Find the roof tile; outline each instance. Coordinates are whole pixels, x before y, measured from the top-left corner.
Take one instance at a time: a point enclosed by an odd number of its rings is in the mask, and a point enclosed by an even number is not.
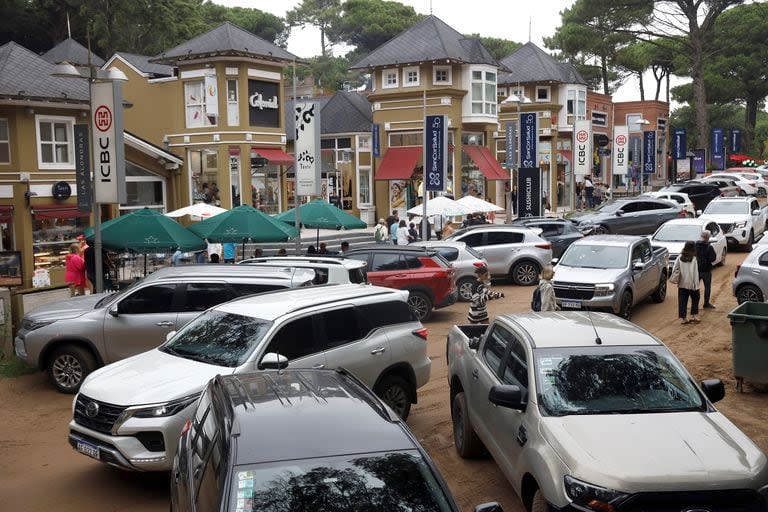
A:
[[[543,50],[531,42],[527,42],[513,53],[501,60],[501,64],[511,71],[507,73],[499,73],[498,84],[508,84],[552,81],[557,82],[587,85],[585,81],[572,64],[559,62]]]
[[[88,85],[86,80],[78,80],[50,76],[56,66],[33,52],[12,41],[0,46],[0,96],[43,98],[55,100],[69,100],[88,101]]]

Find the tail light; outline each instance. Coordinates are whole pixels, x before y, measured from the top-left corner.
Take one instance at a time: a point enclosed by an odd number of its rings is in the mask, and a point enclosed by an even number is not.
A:
[[[734,273],[734,277],[735,279],[738,275],[739,271],[741,267],[741,265],[737,265]]]
[[[188,419],[184,424],[181,433],[182,438],[190,429],[192,425],[192,421]]]
[[[543,243],[539,244],[535,244],[535,247],[538,248],[543,249],[550,250],[552,246],[551,243]]]
[[[477,261],[473,263],[473,266],[478,268],[482,268],[486,266],[484,262],[480,261]]]
[[[682,208],[679,212],[679,217],[687,218],[687,212],[683,209]]]
[[[428,329],[424,327],[412,331],[412,334],[421,338],[426,341],[428,336]]]

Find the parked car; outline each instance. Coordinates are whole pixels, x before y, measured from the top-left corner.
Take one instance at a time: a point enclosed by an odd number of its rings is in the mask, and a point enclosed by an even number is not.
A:
[[[668,265],[670,270],[679,256],[685,243],[689,241],[699,241],[702,231],[707,230],[711,233],[710,243],[714,250],[716,255],[715,265],[724,265],[727,254],[727,241],[718,224],[712,220],[700,219],[673,219],[662,225],[651,238],[651,242],[654,247],[665,247],[669,253],[669,261]]]
[[[701,218],[708,221],[713,221],[718,224],[729,242],[740,246],[746,250],[750,250],[756,238],[761,237],[765,231],[768,218],[768,210],[760,206],[758,200],[753,197],[723,197],[712,201],[702,213]]]
[[[686,216],[686,213],[679,204],[670,201],[645,197],[618,199],[605,202],[593,211],[571,217],[573,221],[577,223],[577,227],[583,234],[606,234],[651,235],[660,225],[669,220]]]
[[[501,225],[477,225],[457,230],[446,240],[463,242],[474,249],[487,261],[490,274],[494,277],[510,277],[515,284],[526,286],[537,284],[540,272],[543,266],[548,265],[552,256],[552,244],[538,235],[542,231],[519,226]]]
[[[47,373],[51,382],[60,392],[75,393],[86,376],[96,368],[154,348],[163,343],[168,332],[179,329],[203,311],[213,306],[241,296],[273,290],[311,285],[315,275],[313,271],[283,267],[258,269],[223,265],[187,265],[176,267],[164,267],[117,293],[82,296],[41,306],[25,314],[15,339],[15,353],[19,358]]]
[[[760,243],[749,253],[741,264],[736,267],[732,284],[732,291],[739,304],[746,302],[764,302],[768,296],[768,244]]]
[[[673,201],[681,205],[688,217],[696,217],[696,208],[688,194],[681,192],[672,192],[660,190],[661,191],[653,191],[645,193],[642,195],[664,200]]]
[[[361,247],[357,247],[347,252],[346,257],[365,262],[368,280],[374,285],[405,290],[409,292],[408,302],[420,322],[429,319],[433,310],[449,306],[457,301],[458,294],[455,284],[455,271],[447,261],[439,255],[437,251],[425,247],[407,246],[397,246],[381,244],[373,244]]]
[[[744,193],[739,195],[764,196],[765,188],[766,188],[764,180],[755,173],[747,173],[723,171],[716,171],[704,179],[725,179],[732,180]]]
[[[735,197],[747,195],[745,191],[740,187],[731,179],[711,177],[697,179],[696,181],[702,183],[715,185],[719,188],[721,197]]]
[[[478,456],[486,448],[529,511],[628,511],[764,511],[768,494],[768,461],[763,451],[712,405],[724,397],[724,384],[717,378],[696,383],[663,342],[638,326],[607,314],[570,311],[499,315],[490,326],[454,326],[448,334],[447,349],[455,451],[462,457]]]
[[[178,437],[186,420],[190,419],[193,405],[208,381],[215,376],[246,373],[255,369],[271,369],[287,364],[289,368],[346,368],[367,385],[405,420],[417,398],[417,389],[428,383],[431,365],[427,352],[427,331],[413,315],[407,304],[407,292],[367,285],[338,285],[296,289],[247,297],[216,306],[193,320],[160,347],[97,370],[86,379],[75,399],[69,437],[70,444],[81,453],[124,469],[150,471],[164,471],[170,469]]]
[[[330,512],[356,510],[405,510],[459,512],[458,507],[436,466],[402,420],[394,414],[361,382],[344,370],[284,370],[215,377],[206,387],[192,416],[183,429],[173,466],[170,497],[172,512],[191,512],[305,510],[319,510]],[[502,511],[498,505],[489,503],[477,508],[482,511]],[[209,447],[201,453],[200,446]]]
[[[298,268],[312,270],[316,274],[312,284],[320,285],[329,284],[358,284],[367,282],[365,270],[366,265],[360,261],[339,257],[315,257],[290,256],[286,257],[265,257],[248,259],[240,261],[237,265],[249,265],[275,267]]]
[[[652,247],[649,239],[645,237],[614,235],[596,235],[574,242],[557,262],[555,274],[552,282],[558,306],[562,309],[606,309],[626,319],[630,319],[633,307],[650,297],[657,303],[664,302],[667,293],[668,251],[663,247]]]
[[[476,280],[475,271],[478,267],[487,267],[487,261],[481,256],[471,247],[467,246],[464,242],[459,242],[443,240],[433,240],[431,241],[419,241],[409,244],[412,246],[421,246],[434,250],[447,261],[451,264],[455,271],[455,281],[459,300],[466,301],[471,300],[471,296],[474,289],[474,284]]]
[[[566,219],[547,217],[526,217],[515,219],[511,225],[520,225],[528,228],[541,229],[540,236],[552,244],[552,255],[556,258],[560,257],[570,244],[584,236],[576,227],[575,223]]]
[[[689,181],[682,183],[675,183],[667,186],[659,190],[661,192],[678,192],[687,194],[690,199],[693,203],[696,211],[704,210],[708,203],[713,199],[721,196],[721,191],[716,185],[709,183],[703,183],[696,181]]]

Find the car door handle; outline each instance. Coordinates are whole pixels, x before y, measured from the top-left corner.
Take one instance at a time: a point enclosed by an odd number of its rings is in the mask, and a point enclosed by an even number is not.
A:
[[[479,371],[476,367],[472,372],[472,375],[473,379],[477,380],[479,377]]]
[[[180,473],[177,469],[175,472],[174,470],[174,481],[177,485],[179,483],[180,477]]]
[[[398,278],[404,278],[409,277],[405,274],[396,274],[398,275],[394,275],[393,277]]]
[[[379,347],[374,349],[369,352],[373,355],[375,355],[380,354],[385,352],[385,347]]]
[[[175,325],[175,322],[167,321],[160,321],[162,322],[157,322],[156,325],[162,327],[171,327]]]
[[[754,274],[759,274],[762,272],[758,269],[753,269],[752,272]]]
[[[325,368],[325,364],[317,364],[310,367],[313,369],[323,369]]]

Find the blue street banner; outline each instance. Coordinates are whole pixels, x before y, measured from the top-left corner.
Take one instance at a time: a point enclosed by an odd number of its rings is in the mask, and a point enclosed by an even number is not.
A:
[[[642,172],[645,174],[651,174],[655,173],[656,167],[656,132],[653,130],[643,131],[643,151]]]
[[[89,154],[89,141],[88,126],[84,124],[75,124],[74,129],[75,157],[75,172],[77,192],[77,209],[82,212],[91,212],[93,200],[92,191],[92,183]]]
[[[692,161],[692,172],[696,174],[706,174],[706,149],[696,149],[693,151],[694,155]]]
[[[445,115],[430,115],[425,117],[426,136],[424,142],[424,146],[425,164],[424,168],[425,176],[425,190],[430,191],[445,191],[445,180],[447,156],[447,120]]]
[[[537,160],[537,124],[536,113],[522,113],[521,118],[520,149],[521,162],[520,166],[530,168],[535,167]]]
[[[506,168],[509,169],[517,168],[516,126],[516,124],[508,121],[506,124],[505,138],[506,150]]]
[[[673,128],[673,156],[675,160],[682,160],[686,158],[687,150],[686,130],[683,128]]]
[[[543,215],[542,204],[542,181],[541,170],[538,168],[527,168],[523,167],[518,170],[517,187],[517,204],[515,205],[518,218],[531,217],[537,217]]]
[[[733,154],[741,152],[741,142],[742,134],[741,129],[732,128],[730,132],[730,153]]]
[[[721,170],[725,168],[724,141],[724,130],[721,128],[713,128],[711,132],[711,162],[713,165],[715,170]]]
[[[380,147],[380,124],[372,124],[372,153],[374,158],[378,158],[381,156]]]

